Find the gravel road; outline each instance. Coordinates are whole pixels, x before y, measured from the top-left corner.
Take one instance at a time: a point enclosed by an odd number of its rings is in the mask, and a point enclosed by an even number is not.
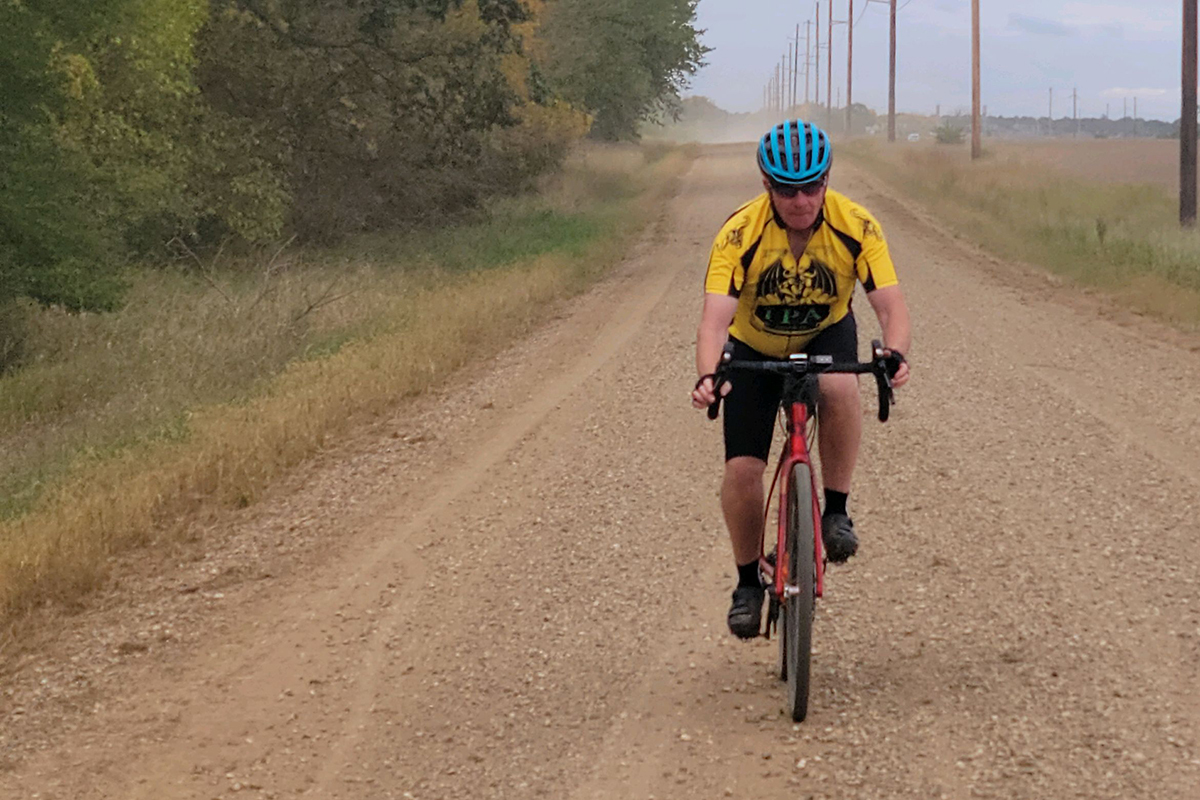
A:
[[[706,149],[648,235],[616,273],[494,364],[456,378],[440,393],[409,402],[296,471],[255,508],[214,516],[163,557],[135,553],[114,569],[125,578],[81,614],[47,621],[36,646],[8,665],[0,698],[0,796],[7,798],[563,798],[567,800],[702,798],[1143,798],[1193,800],[1200,796],[1200,532],[1196,519],[1200,457],[1200,340],[1162,328],[1026,269],[981,255],[850,165],[837,166],[833,183],[882,219],[915,317],[914,377],[887,427],[870,422],[851,504],[863,543],[851,566],[833,569],[816,619],[811,714],[799,727],[783,716],[774,642],[737,643],[723,625],[734,574],[717,502],[721,448],[718,428],[689,407],[693,337],[708,246],[725,217],[757,188],[744,146]],[[863,318],[864,341],[877,327]]]

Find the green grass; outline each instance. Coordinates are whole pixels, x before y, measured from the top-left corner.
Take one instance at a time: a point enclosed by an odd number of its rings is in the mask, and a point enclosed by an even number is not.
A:
[[[351,344],[402,328],[411,321],[411,297],[436,290],[458,275],[508,269],[550,254],[578,260],[599,241],[615,234],[630,199],[646,189],[630,170],[593,153],[584,155],[540,195],[501,201],[483,218],[438,229],[361,237],[333,248],[292,250],[222,261],[201,269],[193,262],[138,273],[127,305],[120,313],[73,315],[27,305],[10,308],[7,329],[24,329],[22,365],[0,377],[0,520],[11,520],[31,511],[45,493],[87,464],[148,443],[186,438],[186,410],[197,406],[236,402],[253,396],[293,362],[329,358]]]
[[[123,312],[105,315],[72,315],[26,307],[24,366],[0,378],[0,537],[0,647],[5,627],[39,604],[72,604],[104,582],[114,552],[188,535],[185,523],[198,509],[249,506],[272,481],[358,423],[393,411],[398,399],[426,391],[466,364],[491,358],[512,341],[546,320],[548,308],[582,291],[621,258],[644,225],[657,219],[688,158],[682,153],[649,155],[636,148],[588,148],[536,195],[496,205],[487,218],[437,231],[367,238],[334,249],[293,251],[221,263],[203,271],[179,269],[144,273]]]
[[[1115,294],[1138,310],[1189,325],[1200,321],[1200,234],[1179,230],[1176,199],[1160,186],[1087,181],[1014,153],[993,154],[973,164],[964,148],[885,148],[866,141],[844,146],[842,153],[926,206],[940,220],[996,255],[1035,264],[1083,284]]]

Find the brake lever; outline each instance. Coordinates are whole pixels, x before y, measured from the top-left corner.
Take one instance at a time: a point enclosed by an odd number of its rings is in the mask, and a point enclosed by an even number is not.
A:
[[[714,392],[716,395],[716,399],[713,403],[709,405],[707,413],[708,419],[714,421],[718,418],[722,397],[720,393],[720,389],[724,383],[724,379],[719,382],[714,381]]]
[[[889,358],[884,353],[884,349],[881,341],[875,339],[872,343],[872,360],[875,366],[874,375],[877,385],[879,404],[878,420],[882,423],[886,423],[890,416],[890,407],[894,404],[895,399],[889,367]]]
[[[724,346],[720,362],[714,374],[713,386],[716,399],[708,408],[707,414],[709,420],[715,421],[718,417],[722,398],[721,389],[728,381],[724,369],[727,364],[733,360],[734,348],[733,343],[727,341]]]

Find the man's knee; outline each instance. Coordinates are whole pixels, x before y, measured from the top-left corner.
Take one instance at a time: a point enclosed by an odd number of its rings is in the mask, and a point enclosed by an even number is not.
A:
[[[842,374],[822,375],[820,379],[820,403],[822,408],[837,411],[857,412],[860,403],[859,386],[857,376]]]
[[[762,482],[766,466],[765,462],[757,458],[744,456],[733,458],[726,462],[724,487],[727,492],[732,491],[740,494],[750,491],[762,492]]]

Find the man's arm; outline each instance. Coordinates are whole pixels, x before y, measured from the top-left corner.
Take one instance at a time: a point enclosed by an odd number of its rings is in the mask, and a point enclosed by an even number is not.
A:
[[[883,339],[885,348],[898,351],[906,357],[910,355],[911,343],[911,326],[909,313],[903,293],[898,285],[891,285],[876,290],[866,295],[878,318],[883,332]],[[898,373],[893,379],[893,386],[901,386],[908,381],[910,372],[907,364],[902,364]]]
[[[736,312],[739,300],[735,297],[706,292],[700,325],[697,332],[696,365],[698,377],[713,373],[718,365],[728,336],[728,330]],[[692,394],[693,405],[699,408],[706,407],[716,400],[713,390],[712,380],[703,382]]]

